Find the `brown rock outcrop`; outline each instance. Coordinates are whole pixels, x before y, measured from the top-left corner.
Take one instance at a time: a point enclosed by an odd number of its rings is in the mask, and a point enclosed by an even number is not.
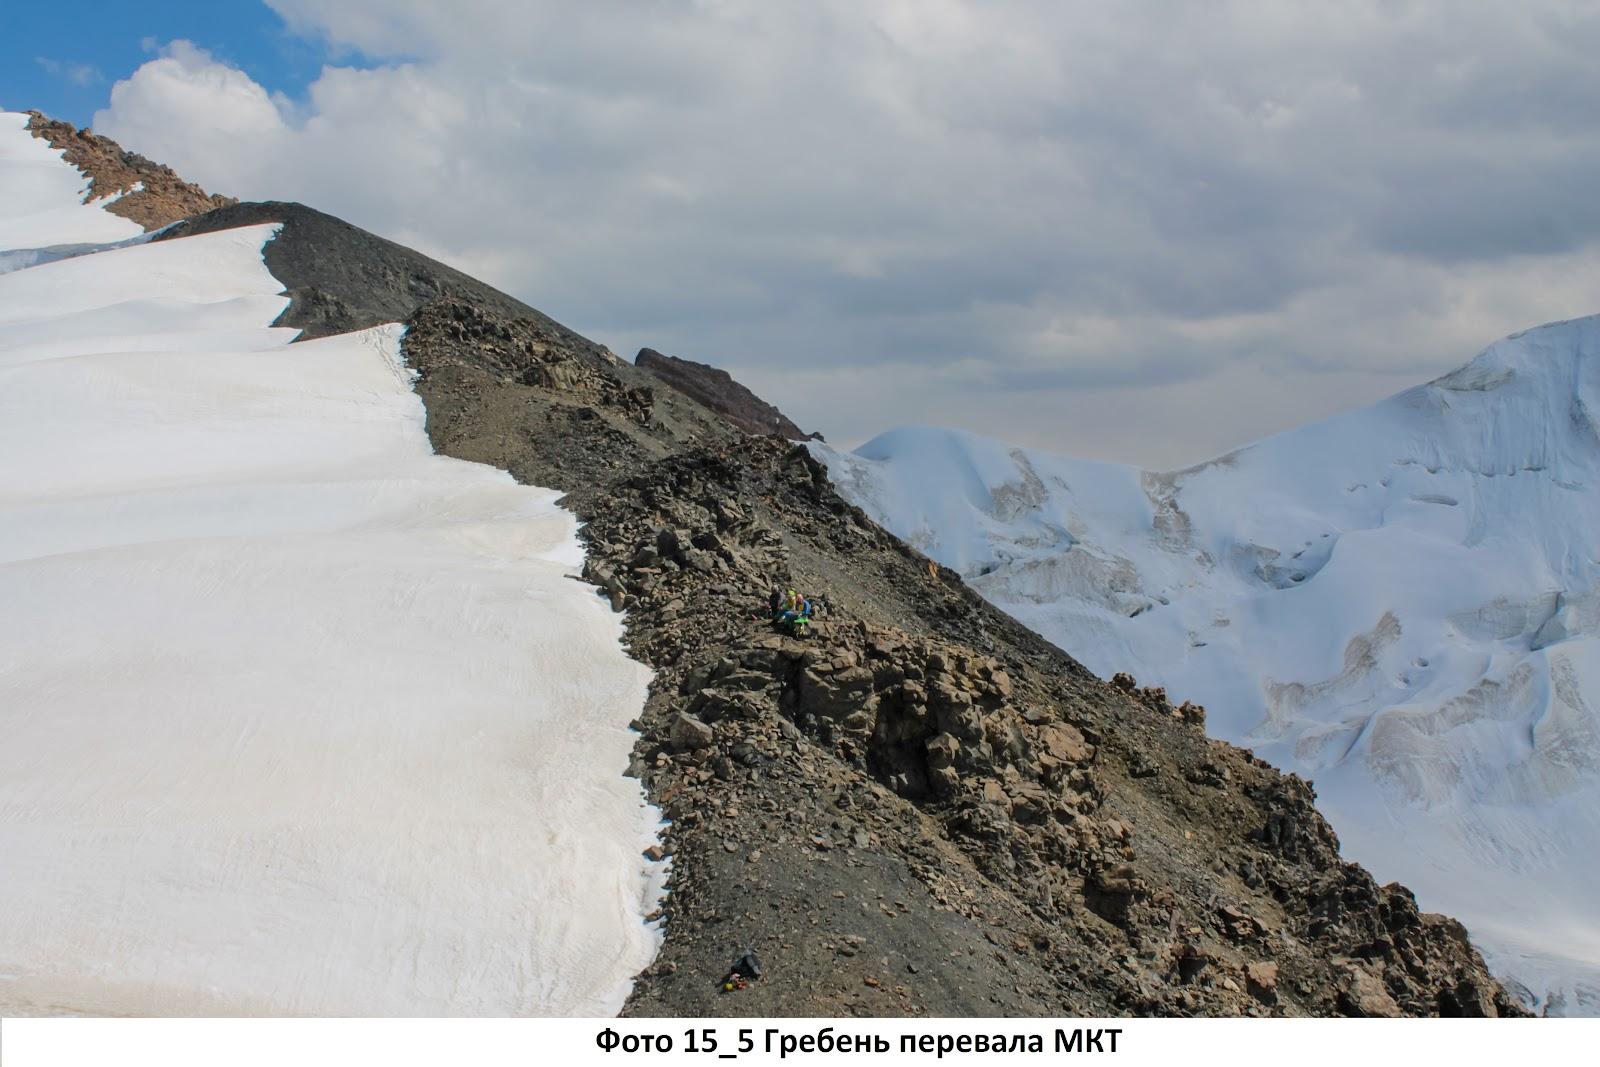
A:
[[[814,436],[803,431],[777,408],[763,400],[733,378],[727,371],[708,365],[665,355],[646,347],[637,354],[635,364],[716,413],[746,433],[757,435],[776,434],[790,440],[807,440]]]
[[[123,194],[105,207],[107,211],[137,223],[149,232],[177,221],[236,203],[236,199],[206,193],[201,187],[180,178],[173,170],[135,153],[123,150],[117,143],[86,128],[79,129],[66,122],[53,120],[33,110],[27,128],[37,137],[63,151],[65,160],[80,169],[91,180],[87,200]]]

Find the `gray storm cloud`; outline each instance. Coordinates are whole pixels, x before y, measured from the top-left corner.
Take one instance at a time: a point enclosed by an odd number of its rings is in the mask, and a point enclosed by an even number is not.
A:
[[[303,200],[469,269],[624,353],[643,345],[727,367],[809,426],[847,443],[900,423],[946,423],[1066,453],[1171,467],[1389,393],[1461,363],[1494,338],[1533,323],[1600,311],[1600,126],[1588,119],[1600,90],[1600,7],[1593,3],[1091,4],[938,0],[661,4],[275,0],[290,28],[364,61],[329,65],[298,101],[275,96],[194,46],[178,41],[115,86],[95,126],[207,186],[243,197]]]

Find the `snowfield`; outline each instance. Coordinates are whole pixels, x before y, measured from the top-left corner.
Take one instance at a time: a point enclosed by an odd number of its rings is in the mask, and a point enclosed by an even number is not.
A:
[[[620,650],[621,622],[575,573],[583,561],[574,520],[547,490],[519,486],[505,472],[432,455],[395,326],[291,345],[295,331],[269,327],[288,302],[261,260],[275,227],[259,226],[174,241],[133,244],[0,273],[0,847],[0,1014],[530,1015],[615,1013],[660,939],[643,918],[659,898],[664,870],[642,858],[660,823],[635,780],[623,777],[650,675]],[[139,228],[80,202],[84,180],[10,115],[0,115],[0,250],[124,242]]]
[[[1280,435],[1187,470],[1165,474],[1041,454],[955,431],[914,428],[888,432],[851,454],[812,445],[843,492],[885,526],[964,576],[979,592],[1104,676],[1121,670],[1209,708],[1209,730],[1313,781],[1348,856],[1416,891],[1423,906],[1461,918],[1496,972],[1552,1013],[1600,1014],[1600,459],[1600,317],[1539,327],[1495,344],[1462,369],[1369,408]]]

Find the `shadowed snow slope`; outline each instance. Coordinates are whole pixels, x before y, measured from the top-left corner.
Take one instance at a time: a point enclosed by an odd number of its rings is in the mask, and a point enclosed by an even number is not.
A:
[[[953,431],[908,428],[884,434],[850,455],[812,446],[844,493],[890,529],[968,578],[979,591],[1101,674],[1124,671],[1209,707],[1210,730],[1314,781],[1351,858],[1416,890],[1423,906],[1462,918],[1499,972],[1557,1012],[1600,1012],[1600,574],[1600,317],[1536,328],[1493,345],[1465,368],[1367,409],[1281,435],[1185,471],[1167,474],[1053,457]]]
[[[615,1012],[658,943],[642,916],[658,895],[660,871],[642,860],[658,820],[624,772],[649,674],[620,651],[620,622],[574,574],[582,559],[574,521],[550,491],[521,487],[502,471],[432,455],[393,325],[289,346],[295,331],[269,328],[287,302],[261,260],[271,225],[81,255],[0,275],[0,756],[0,1013],[502,1015]],[[108,217],[103,229],[73,207],[82,183],[6,115],[0,134],[0,236],[35,243],[117,240],[132,223]]]

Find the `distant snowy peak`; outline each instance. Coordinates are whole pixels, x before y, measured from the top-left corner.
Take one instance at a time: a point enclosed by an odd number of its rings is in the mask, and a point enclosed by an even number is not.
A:
[[[1166,473],[1055,456],[959,430],[909,426],[884,432],[849,455],[818,445],[839,480],[908,532],[908,539],[956,568],[978,572],[1011,562],[997,547],[1065,548],[1091,541],[1095,532],[1110,540],[1147,533],[1168,550],[1192,549],[1205,565],[1223,562],[1195,529],[1226,524],[1241,500],[1213,489],[1248,482],[1252,493],[1268,492],[1290,513],[1273,515],[1272,532],[1312,527],[1330,533],[1322,519],[1333,513],[1359,527],[1403,520],[1403,504],[1459,507],[1462,492],[1517,497],[1524,493],[1492,481],[1539,474],[1541,485],[1564,492],[1582,491],[1600,461],[1600,315],[1594,316],[1530,329],[1496,343],[1462,368],[1374,405],[1276,435],[1189,468]],[[1283,582],[1308,578],[1306,567],[1281,566]],[[1290,551],[1318,556],[1315,546],[1296,545]]]
[[[1542,326],[1498,341],[1461,369],[1368,407],[1277,435],[1191,468],[1167,473],[1053,456],[954,430],[893,429],[850,454],[812,445],[843,493],[898,535],[962,574],[983,594],[1105,676],[1123,670],[1209,707],[1212,730],[1318,782],[1323,804],[1354,860],[1416,889],[1426,907],[1460,916],[1500,970],[1553,1010],[1600,1012],[1600,741],[1600,316]]]
[[[1273,437],[1195,469],[1196,474],[1219,464],[1245,467],[1279,458],[1317,454],[1329,470],[1403,458],[1433,470],[1453,470],[1494,477],[1545,470],[1565,461],[1591,462],[1600,439],[1593,414],[1600,395],[1600,316],[1545,325],[1498,341],[1460,369],[1363,410],[1341,415]],[[1319,452],[1336,444],[1344,450],[1338,456]],[[1301,472],[1315,478],[1317,470]]]

